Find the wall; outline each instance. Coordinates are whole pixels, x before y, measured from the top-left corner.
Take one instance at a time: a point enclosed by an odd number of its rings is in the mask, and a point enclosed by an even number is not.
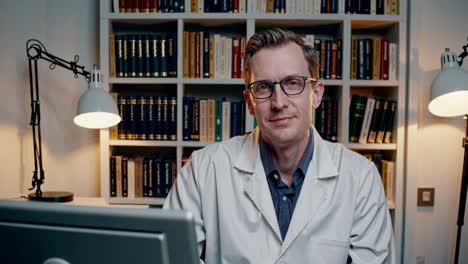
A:
[[[459,54],[462,50],[462,46],[466,44],[468,32],[468,17],[466,13],[468,9],[468,1],[464,0],[412,0],[410,12],[410,57],[409,61],[410,77],[408,100],[409,104],[407,163],[407,174],[405,252],[405,263],[415,263],[418,256],[424,257],[426,263],[453,263],[453,259],[456,236],[456,225],[463,159],[463,151],[461,143],[465,127],[464,120],[460,118],[449,119],[435,117],[428,112],[427,108],[430,98],[430,86],[433,79],[440,68],[440,56],[443,51],[447,47]],[[431,208],[417,208],[416,203],[417,187],[435,187],[435,206]],[[468,263],[468,226],[464,227],[460,263]],[[468,70],[468,60],[465,60],[464,68]]]
[[[14,0],[16,1],[0,1],[0,35],[2,39],[0,53],[0,147],[0,159],[3,163],[0,167],[0,197],[15,197],[28,192],[27,188],[31,186],[31,180],[34,167],[32,135],[29,124],[30,114],[30,101],[28,77],[28,63],[25,49],[26,41],[31,38],[39,39],[51,53],[67,60],[72,60],[75,54],[80,55],[79,64],[84,65],[88,68],[99,61],[98,46],[99,22],[98,1],[92,0]],[[81,76],[75,79],[72,72],[58,67],[54,70],[49,70],[49,63],[43,60],[39,64],[42,138],[44,167],[46,176],[43,190],[69,190],[80,196],[99,196],[98,132],[77,127],[72,121],[77,105],[78,98],[87,88],[86,80]]]

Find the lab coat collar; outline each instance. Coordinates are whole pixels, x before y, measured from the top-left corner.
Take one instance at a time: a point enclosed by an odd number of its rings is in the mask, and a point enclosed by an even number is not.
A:
[[[329,146],[320,136],[314,127],[313,129],[314,137],[314,154],[308,169],[300,195],[286,236],[282,246],[282,254],[291,244],[311,219],[326,199],[328,191],[321,185],[319,180],[338,176],[338,169],[332,158],[331,150]],[[281,242],[281,234],[279,228],[263,166],[260,161],[259,144],[259,136],[260,132],[258,126],[247,138],[243,145],[236,161],[234,167],[246,173],[250,174],[249,177],[241,177],[245,180],[244,185],[244,189],[247,195],[262,214]]]

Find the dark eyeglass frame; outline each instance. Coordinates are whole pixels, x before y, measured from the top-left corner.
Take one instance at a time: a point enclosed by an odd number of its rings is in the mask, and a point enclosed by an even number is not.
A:
[[[292,75],[291,76],[287,76],[284,78],[278,81],[274,81],[262,80],[257,81],[247,84],[247,88],[254,98],[259,99],[266,99],[270,98],[273,94],[275,89],[273,88],[277,85],[275,84],[280,84],[281,89],[285,94],[289,96],[301,94],[304,91],[307,81],[311,81],[312,83],[313,88],[314,88],[316,83],[317,83],[317,79],[309,77],[304,76],[300,76]],[[299,92],[295,93],[288,93],[283,85],[284,81],[291,78],[300,78],[304,80],[302,89]],[[271,86],[271,92],[269,96],[265,97],[259,97],[255,96],[252,90],[252,87],[258,83],[265,83]]]

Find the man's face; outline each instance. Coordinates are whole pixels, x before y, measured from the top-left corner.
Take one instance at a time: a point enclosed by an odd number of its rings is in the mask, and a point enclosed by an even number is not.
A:
[[[256,99],[247,91],[244,92],[244,97],[249,108],[249,112],[255,116],[264,140],[269,144],[277,146],[301,143],[307,135],[312,123],[312,111],[319,106],[321,98],[323,94],[323,84],[317,83],[314,90],[311,81],[307,81],[303,92],[296,95],[286,95],[282,90],[279,84],[275,85],[273,94],[270,98],[264,99]],[[257,52],[252,58],[250,83],[261,80],[278,81],[288,76],[300,76],[311,77],[308,71],[308,65],[305,59],[301,47],[295,43],[291,42],[287,44],[273,48],[264,48]]]

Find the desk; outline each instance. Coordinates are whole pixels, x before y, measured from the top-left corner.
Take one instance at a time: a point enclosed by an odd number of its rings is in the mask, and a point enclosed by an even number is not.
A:
[[[57,204],[72,205],[87,206],[108,207],[113,207],[134,208],[147,208],[150,206],[146,205],[122,204],[111,204],[107,203],[105,199],[102,197],[77,197],[75,196],[73,200],[74,201],[62,203],[55,203]],[[13,200],[23,201],[30,202],[25,198],[23,198],[27,196],[23,196],[23,197],[14,198]],[[50,202],[42,202],[45,203],[52,203]],[[30,201],[33,202],[38,202],[36,201]]]

